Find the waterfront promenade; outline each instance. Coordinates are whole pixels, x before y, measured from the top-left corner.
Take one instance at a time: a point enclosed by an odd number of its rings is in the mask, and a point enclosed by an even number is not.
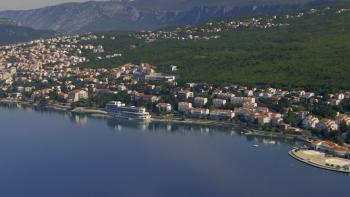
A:
[[[322,152],[312,150],[302,149],[294,149],[290,151],[289,150],[289,155],[297,160],[312,166],[322,169],[339,172],[346,173],[350,173],[350,160],[342,158],[331,156],[326,154]]]

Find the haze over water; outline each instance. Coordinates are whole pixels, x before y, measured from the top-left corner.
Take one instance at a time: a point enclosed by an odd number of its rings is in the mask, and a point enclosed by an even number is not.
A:
[[[28,109],[23,109],[0,107],[0,196],[9,197],[38,197],[42,196],[59,197],[113,197],[117,196],[170,197],[215,197],[224,197],[228,196],[251,197],[257,196],[262,197],[281,196],[285,197],[306,196],[335,196],[348,194],[350,179],[348,175],[325,171],[308,166],[289,157],[287,153],[295,144],[291,143],[260,138],[249,138],[235,134],[231,134],[231,129],[210,127],[155,123],[147,124],[87,117],[54,112],[39,112]],[[259,148],[252,147],[259,143]]]

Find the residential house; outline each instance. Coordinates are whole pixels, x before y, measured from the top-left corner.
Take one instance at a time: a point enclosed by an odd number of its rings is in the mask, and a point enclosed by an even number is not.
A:
[[[235,114],[232,110],[223,110],[215,109],[210,111],[210,117],[211,119],[220,120],[226,120],[234,118]]]
[[[336,118],[336,122],[339,126],[340,125],[343,123],[347,125],[348,126],[350,126],[350,116],[346,114],[338,114]]]
[[[69,100],[73,102],[77,102],[83,99],[87,99],[89,98],[88,93],[87,91],[83,90],[75,89],[77,90],[74,90],[70,92],[69,92],[68,96]]]
[[[192,91],[188,90],[183,90],[178,92],[178,97],[182,99],[188,99],[194,97],[194,93]]]
[[[330,105],[334,106],[338,106],[341,102],[343,100],[335,99],[331,99],[329,102]]]
[[[339,145],[333,142],[329,141],[325,141],[315,140],[316,141],[312,141],[312,143],[311,143],[314,149],[320,151],[327,153],[331,153],[336,155],[339,156],[344,156],[348,153],[348,149],[345,147]]]
[[[318,122],[320,123],[317,123],[316,127],[322,130],[333,131],[334,131],[338,130],[338,126],[334,120],[328,119],[322,119]]]
[[[274,126],[276,126],[280,125],[284,123],[284,121],[282,117],[282,114],[273,112],[268,112],[267,115],[271,120],[271,124]]]
[[[178,105],[178,110],[179,112],[183,112],[187,113],[191,110],[189,109],[192,109],[192,103],[186,102],[179,102]]]
[[[142,93],[136,93],[135,96],[135,101],[139,103],[149,104],[151,103],[155,103],[161,99],[157,96],[153,95],[149,95]]]
[[[297,115],[299,119],[304,120],[309,114],[309,112],[307,111],[299,111],[301,112],[296,112],[296,116]]]
[[[267,115],[256,113],[253,114],[253,115],[255,123],[259,125],[269,124],[271,121],[271,120]]]
[[[208,102],[208,98],[202,97],[195,97],[194,100],[194,105],[199,106],[205,106]]]
[[[16,93],[11,93],[8,95],[12,98],[19,100],[21,100],[23,96],[22,93],[18,92],[14,92]]]
[[[303,96],[302,97],[307,99],[311,98],[315,96],[315,93],[311,92],[305,92]]]
[[[350,92],[348,91],[344,93],[344,98],[349,99],[350,99]]]
[[[171,112],[172,108],[171,104],[167,103],[158,103],[156,106],[157,110],[160,112]]]
[[[177,66],[173,65],[170,65],[171,72],[172,70],[173,72],[178,70]]]
[[[316,126],[319,122],[319,119],[318,118],[311,115],[307,116],[302,122],[302,123],[305,127],[310,129],[311,128],[316,128]]]
[[[269,112],[269,108],[267,107],[257,107],[256,113],[257,112],[263,114],[267,114]]]
[[[248,97],[252,97],[254,95],[254,91],[252,90],[246,90],[244,91],[244,95],[246,95]]]
[[[175,76],[168,75],[164,75],[160,73],[153,73],[155,74],[147,75],[145,77],[145,81],[154,82],[173,82],[177,79],[176,78]]]
[[[255,107],[235,107],[234,110],[234,112],[236,115],[247,116],[253,113],[255,113],[256,109]]]
[[[251,103],[255,103],[255,98],[253,97],[232,97],[231,99],[231,103],[234,104],[242,104],[247,102]]]
[[[41,94],[39,91],[34,91],[31,95],[31,99],[29,99],[33,102],[34,102],[38,99],[40,98]]]
[[[334,95],[334,99],[341,100],[345,99],[345,94],[341,93],[336,94]]]
[[[216,98],[217,99],[213,99],[213,106],[216,108],[224,108],[227,102],[228,101],[224,99],[220,99]]]
[[[234,94],[230,93],[224,93],[218,92],[220,93],[215,93],[214,95],[215,97],[220,99],[231,100],[231,98],[235,96]]]
[[[255,103],[251,102],[245,102],[245,104],[244,102],[242,106],[245,107],[250,107],[255,108],[259,105],[258,104],[254,102]]]
[[[190,113],[191,117],[196,118],[203,118],[207,117],[210,113],[209,109],[203,108],[192,108],[191,110],[190,108]]]

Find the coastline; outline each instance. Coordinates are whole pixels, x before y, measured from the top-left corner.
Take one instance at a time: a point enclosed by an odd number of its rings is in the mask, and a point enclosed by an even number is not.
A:
[[[282,133],[274,133],[276,132],[258,130],[249,127],[241,122],[237,121],[210,120],[202,119],[194,119],[190,118],[182,119],[175,117],[170,117],[165,118],[160,116],[153,115],[150,121],[153,122],[167,123],[184,124],[201,125],[206,126],[210,126],[227,127],[236,129],[238,133],[248,136],[265,137],[280,139],[295,140],[300,140],[297,135],[286,134]],[[107,112],[102,109],[96,108],[79,107],[73,108],[69,106],[58,103],[49,102],[45,105],[43,109],[45,109],[60,112],[69,112],[75,114],[85,115],[89,115],[93,117],[106,118],[110,118]],[[0,99],[0,104],[11,105],[21,105],[29,107],[38,107],[38,104],[32,102],[26,101],[22,101],[6,99]],[[300,141],[306,141],[304,138]]]
[[[224,127],[234,129],[237,134],[248,136],[256,137],[260,137],[271,138],[281,140],[287,140],[300,141],[304,142],[309,143],[308,138],[303,136],[297,135],[287,134],[280,132],[264,131],[255,129],[248,126],[242,122],[238,121],[209,120],[205,119],[195,119],[187,118],[183,119],[178,117],[168,116],[159,116],[155,115],[149,120],[152,122],[167,123],[176,124],[199,125],[205,126]],[[87,115],[100,118],[106,119],[111,117],[107,112],[102,109],[96,108],[91,108],[79,107],[73,108],[70,106],[50,102],[52,103],[47,103],[43,109],[60,112],[66,112],[79,115]],[[291,149],[288,153],[291,157],[299,161],[309,165],[315,167],[326,170],[331,171],[342,173],[350,174],[350,170],[345,170],[332,167],[326,165],[322,165],[313,162],[309,159],[302,158],[295,154],[295,150],[296,151],[300,149]],[[38,104],[26,101],[18,101],[4,100],[0,99],[0,104],[11,105],[19,105],[29,107],[38,107]]]
[[[237,122],[232,122],[216,120],[193,119],[188,118],[184,119],[174,118],[175,117],[169,118],[164,118],[160,116],[151,116],[153,117],[149,120],[155,122],[165,122],[174,123],[191,124],[204,125],[225,126],[241,128],[242,128],[242,125]],[[57,103],[47,103],[47,105],[43,108],[51,110],[55,111],[59,111],[70,112],[77,114],[83,114],[102,117],[110,117],[107,112],[102,109],[96,108],[79,107],[73,108],[69,106],[64,105]],[[34,103],[26,101],[21,101],[5,99],[1,99],[0,102],[1,104],[10,105],[21,105],[31,107],[38,107],[38,105]]]
[[[182,119],[174,117],[168,118],[164,118],[160,116],[155,116],[153,115],[151,119],[151,121],[156,122],[173,123],[190,124],[200,125],[204,125],[211,126],[209,125],[216,126],[222,126],[226,127],[243,128],[242,125],[237,122],[214,120],[197,119],[185,118],[187,119]]]
[[[247,136],[266,137],[268,137],[278,139],[285,139],[292,140],[307,141],[307,140],[299,135],[286,134],[273,132],[266,131],[262,131],[250,128],[246,128],[245,130],[244,128],[242,133]]]
[[[310,159],[306,159],[301,157],[297,155],[296,156],[296,152],[304,149],[293,149],[288,152],[288,153],[290,156],[298,161],[309,165],[317,168],[326,170],[336,172],[350,174],[350,170],[346,170],[340,169],[333,167],[328,166],[326,165],[322,165],[314,162]]]
[[[77,107],[71,110],[70,111],[70,112],[80,114],[84,114],[99,115],[103,115],[108,116],[108,113],[105,111],[101,109],[95,108],[89,108],[81,107]]]

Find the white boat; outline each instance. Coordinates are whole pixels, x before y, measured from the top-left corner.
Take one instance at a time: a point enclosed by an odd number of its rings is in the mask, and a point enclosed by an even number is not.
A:
[[[106,110],[110,116],[111,116],[114,118],[123,119],[142,120],[148,120],[152,117],[151,116],[146,110],[146,108],[142,107],[128,106],[124,106],[126,105],[118,101],[112,101],[106,105]]]

